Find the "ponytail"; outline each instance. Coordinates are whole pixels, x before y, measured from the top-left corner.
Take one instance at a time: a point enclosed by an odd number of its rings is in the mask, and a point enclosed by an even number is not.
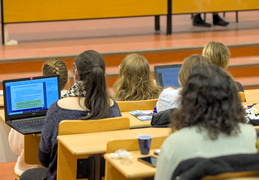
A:
[[[107,92],[106,86],[105,71],[105,64],[103,59],[101,55],[97,52],[92,50],[88,50],[80,54],[76,59],[75,64],[78,72],[79,78],[83,83],[83,88],[85,92],[85,100],[84,104],[86,108],[90,111],[87,116],[86,116],[80,119],[98,119],[105,118],[109,117],[110,113],[110,101],[109,96]]]
[[[84,87],[86,87],[86,92],[85,105],[89,110],[90,111],[88,115],[87,116],[82,118],[83,119],[99,119],[109,117],[110,112],[110,108],[109,97],[106,88],[106,83],[104,71],[99,66],[95,66],[92,70],[90,74],[91,78],[89,76],[88,84]]]

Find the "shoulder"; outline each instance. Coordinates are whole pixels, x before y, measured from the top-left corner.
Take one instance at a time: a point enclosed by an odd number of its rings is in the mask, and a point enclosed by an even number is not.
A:
[[[83,97],[67,97],[63,98],[59,100],[58,100],[57,104],[60,108],[72,110],[80,110],[85,111],[86,109],[84,105],[84,102],[85,98]]]
[[[178,108],[180,103],[179,100],[180,95],[180,91],[179,87],[178,89],[172,87],[168,87],[163,90],[159,96],[157,104],[157,108],[158,112],[168,109],[173,108]]]
[[[170,143],[179,143],[177,142],[181,143],[186,140],[189,141],[191,136],[192,137],[196,135],[196,134],[200,136],[201,135],[202,137],[201,133],[198,132],[198,128],[196,127],[187,127],[183,128],[179,130],[174,132],[170,135],[168,137],[165,142]]]
[[[255,128],[251,125],[249,124],[243,123],[239,123],[239,126],[241,133],[251,133],[255,134],[256,132]]]
[[[169,88],[165,88],[161,93],[159,97],[159,100],[163,99],[168,100],[177,99],[180,95],[180,91],[181,90],[170,87],[167,87]]]
[[[112,99],[110,99],[110,108],[111,106],[110,111],[110,117],[114,117],[121,116],[121,113],[118,105],[117,102],[116,102]]]

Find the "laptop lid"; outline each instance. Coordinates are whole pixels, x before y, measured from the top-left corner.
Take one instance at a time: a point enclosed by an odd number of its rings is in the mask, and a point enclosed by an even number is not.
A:
[[[5,113],[5,122],[20,120],[26,118],[41,116],[45,116],[49,107],[52,104],[60,98],[59,75],[52,75],[50,76],[44,76],[24,78],[7,80],[3,80],[4,107]]]
[[[181,66],[181,64],[173,64],[169,65],[162,65],[154,66],[154,70],[157,84],[162,87],[172,86],[177,87],[181,86],[180,85],[178,81],[178,77]]]

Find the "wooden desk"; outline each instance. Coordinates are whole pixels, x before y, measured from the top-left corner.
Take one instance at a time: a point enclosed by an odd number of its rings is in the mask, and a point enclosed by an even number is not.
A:
[[[127,179],[134,180],[139,180],[151,177],[155,177],[154,176],[156,172],[156,168],[150,166],[138,161],[137,158],[142,157],[145,155],[141,155],[139,151],[131,151],[131,154],[133,158],[129,159],[112,159],[109,154],[105,154],[104,156],[106,160],[106,175],[105,179],[108,180],[129,180]],[[207,176],[201,179],[202,180],[254,180],[259,179],[258,175],[258,171],[246,171],[242,172],[225,173],[215,176]],[[153,155],[154,150],[155,149],[151,150],[148,156]]]
[[[5,121],[5,117],[4,110],[0,110],[0,119],[3,121]]]
[[[136,138],[140,134],[149,134],[155,137],[168,136],[171,132],[171,128],[142,128],[140,129],[122,130],[106,132],[92,133],[83,134],[67,135],[58,136],[58,161],[57,180],[68,179],[72,180],[76,178],[77,163],[77,159],[87,158],[91,155],[96,154],[101,154],[106,152],[106,146],[108,141],[115,138],[118,139],[127,139]]]
[[[146,156],[145,155],[141,155],[139,151],[131,151],[132,158],[128,159],[112,159],[109,154],[105,154],[104,157],[106,160],[106,170],[107,168],[106,175],[106,180],[125,180],[129,179],[133,180],[139,180],[145,178],[152,177],[155,175],[156,169],[155,167],[152,167],[141,162],[137,160],[137,158],[142,157]],[[149,155],[153,155],[154,150],[150,150],[150,151]]]
[[[4,107],[4,103],[3,96],[0,96],[0,107]]]
[[[38,164],[40,163],[38,159],[38,150],[40,139],[40,135],[30,134],[29,135],[25,135],[24,140],[24,146],[25,162],[29,164]],[[150,125],[150,121],[141,121],[132,115],[128,112],[123,112],[122,115],[125,116],[129,117],[130,121],[130,127],[133,128],[149,127]],[[4,122],[5,120],[4,110],[0,110],[0,117]]]
[[[248,90],[245,90],[246,103],[248,103],[252,104],[256,102],[259,103],[259,89],[252,89]]]
[[[148,121],[140,121],[139,119],[132,115],[128,112],[123,112],[121,113],[123,117],[124,116],[129,117],[130,121],[130,128],[140,128],[149,127],[151,126],[150,122],[151,124],[150,120]],[[0,117],[4,122],[5,120],[4,110],[0,110]]]
[[[122,116],[125,116],[129,118],[130,120],[130,127],[131,129],[135,128],[139,128],[150,127],[151,125],[151,120],[146,121],[142,121],[137,118],[131,114],[129,113],[131,112],[121,112]]]

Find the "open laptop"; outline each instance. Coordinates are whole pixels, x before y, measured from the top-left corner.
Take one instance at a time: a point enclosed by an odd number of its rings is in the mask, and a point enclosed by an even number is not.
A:
[[[3,81],[4,106],[5,114],[5,122],[10,126],[21,133],[24,134],[40,133],[43,127],[44,122],[47,111],[51,104],[52,104],[60,98],[59,75],[52,75],[50,76],[43,76],[26,78],[6,80]]]
[[[172,64],[168,65],[162,65],[154,66],[154,70],[157,84],[162,87],[172,86],[177,87],[181,86],[180,85],[178,81],[178,77],[181,66],[181,64]]]

